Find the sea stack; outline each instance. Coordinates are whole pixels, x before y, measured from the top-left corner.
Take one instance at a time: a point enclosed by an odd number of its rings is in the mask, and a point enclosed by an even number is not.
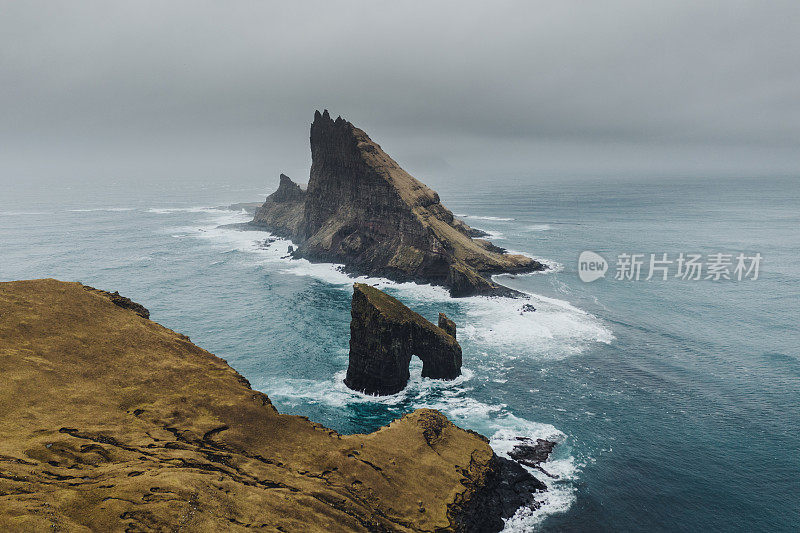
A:
[[[445,317],[449,331],[436,326],[392,297],[376,288],[363,284],[355,283],[351,309],[351,330],[349,364],[345,382],[349,388],[369,394],[378,395],[394,394],[404,389],[410,376],[409,367],[412,355],[418,356],[423,362],[422,377],[451,380],[459,376],[461,372],[462,356],[461,348],[455,339],[455,324]]]
[[[293,240],[298,246],[293,255],[313,261],[342,263],[349,272],[386,277],[400,281],[415,281],[447,286],[453,296],[484,295],[516,295],[515,291],[491,282],[490,275],[498,273],[519,273],[545,269],[542,264],[526,256],[509,254],[487,241],[473,238],[486,235],[457,219],[441,204],[438,194],[406,172],[360,129],[340,117],[333,121],[327,110],[322,113],[316,112],[310,134],[312,162],[308,187],[305,191],[283,174],[278,191],[269,196],[254,218],[251,224],[262,226],[279,235]]]

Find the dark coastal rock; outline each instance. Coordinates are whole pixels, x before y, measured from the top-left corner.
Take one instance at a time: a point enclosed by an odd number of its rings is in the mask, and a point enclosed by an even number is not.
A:
[[[0,425],[3,429],[0,468],[0,531],[168,531],[407,532],[500,531],[503,520],[540,488],[515,463],[496,457],[485,437],[459,428],[438,411],[420,408],[371,433],[343,435],[301,417],[279,413],[266,395],[251,388],[247,380],[221,359],[191,343],[187,338],[120,306],[105,292],[53,280],[0,282]],[[442,331],[437,337],[456,341]]]
[[[541,506],[534,498],[535,493],[548,490],[546,485],[532,475],[518,463],[503,457],[495,456],[492,460],[492,467],[483,486],[458,510],[456,521],[456,531],[468,533],[492,533],[501,531],[504,527],[504,519],[510,518],[522,506],[535,509]]]
[[[112,293],[84,285],[83,287],[85,290],[100,294],[109,299],[111,302],[120,307],[132,311],[141,317],[147,319],[150,317],[150,312],[142,305],[137,303],[126,297],[120,295],[118,291]]]
[[[512,459],[529,466],[537,466],[542,462],[546,461],[556,444],[555,442],[542,439],[536,439],[535,444],[532,440],[525,438],[518,438],[524,443],[515,446],[509,455]]]
[[[522,313],[529,312],[535,312],[536,310],[536,308],[531,304],[524,304],[521,309]]]
[[[485,295],[511,297],[519,297],[520,293],[510,288],[496,284],[482,276],[474,270],[466,267],[462,264],[452,264],[449,270],[445,285],[449,287],[451,296],[456,297],[464,297],[478,294]]]
[[[555,442],[542,439],[537,439],[534,443],[531,439],[525,438],[517,438],[523,443],[515,446],[509,454],[510,457],[521,464],[534,468],[552,478],[558,477],[546,471],[540,464],[546,462],[557,443]]]
[[[240,202],[242,203],[229,204],[231,205],[217,207],[217,209],[223,210],[224,209],[234,211],[244,211],[248,214],[254,215],[258,208],[259,208],[264,204],[256,202]]]
[[[297,229],[301,223],[304,215],[305,193],[302,188],[287,176],[281,173],[279,187],[275,192],[268,196],[265,202],[256,210],[252,224],[266,227],[277,236],[292,239],[298,239]]]
[[[443,330],[450,335],[456,340],[456,334],[457,328],[455,322],[450,319],[443,313],[439,313],[438,322],[438,327]]]
[[[279,179],[279,188],[269,197],[276,203],[303,200],[306,192],[297,184],[292,181],[289,177],[284,174],[280,174]]]
[[[257,212],[252,223],[264,227],[299,244],[294,255],[314,261],[343,263],[350,272],[444,285],[450,289],[453,296],[484,295],[517,295],[516,291],[502,287],[489,279],[490,274],[526,272],[544,269],[544,265],[526,256],[509,254],[488,242],[471,238],[487,235],[458,220],[441,204],[438,194],[407,173],[361,130],[340,117],[333,121],[327,111],[321,114],[316,111],[310,134],[312,165],[306,192],[283,175],[279,187]]]
[[[422,376],[437,379],[454,379],[461,374],[462,351],[454,336],[409,309],[396,299],[369,285],[355,283],[351,308],[351,331],[349,363],[345,383],[351,389],[374,395],[394,394],[404,389],[410,376],[409,365],[412,355],[418,356],[423,362]],[[455,334],[455,323],[451,330]]]

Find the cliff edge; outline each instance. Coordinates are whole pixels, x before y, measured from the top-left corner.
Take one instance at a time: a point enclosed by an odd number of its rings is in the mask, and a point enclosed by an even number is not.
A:
[[[263,226],[279,235],[294,240],[299,246],[293,255],[315,261],[343,263],[350,272],[386,277],[402,281],[417,281],[447,286],[453,296],[482,295],[511,295],[515,292],[490,281],[491,274],[506,272],[519,273],[545,269],[542,264],[526,256],[508,254],[487,241],[473,238],[483,234],[454,217],[441,203],[438,194],[406,172],[360,129],[340,117],[333,121],[327,110],[323,113],[316,112],[310,134],[312,161],[308,189],[304,191],[282,174],[279,190],[272,194],[257,212],[252,223]],[[298,190],[288,199],[281,190]]]
[[[498,531],[506,517],[544,486],[515,462],[495,456],[484,437],[455,427],[440,412],[424,409],[415,411],[368,435],[341,435],[301,417],[279,414],[265,394],[252,390],[248,382],[221,359],[192,344],[189,339],[145,318],[146,309],[114,294],[52,279],[0,283],[0,376],[0,531],[242,531],[254,528],[270,531]]]

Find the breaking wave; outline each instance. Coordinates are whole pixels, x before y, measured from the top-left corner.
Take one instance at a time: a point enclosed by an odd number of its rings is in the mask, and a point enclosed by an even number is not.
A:
[[[102,207],[100,208],[91,208],[71,209],[67,211],[72,212],[81,213],[90,212],[123,212],[132,211],[136,208],[126,207]]]
[[[534,224],[528,226],[524,228],[524,231],[536,232],[549,231],[553,228],[548,224]]]
[[[506,521],[505,531],[516,533],[530,531],[548,515],[566,511],[575,500],[575,481],[580,469],[566,442],[567,436],[550,424],[538,423],[515,416],[504,404],[490,404],[482,402],[470,396],[475,372],[462,367],[462,376],[452,381],[433,380],[421,378],[422,363],[414,357],[410,367],[411,377],[406,388],[397,394],[385,396],[370,396],[349,389],[342,383],[347,370],[342,370],[328,380],[318,380],[285,378],[276,380],[272,377],[253,385],[281,404],[296,405],[301,402],[327,405],[334,408],[343,408],[353,404],[380,404],[396,417],[412,409],[423,408],[436,409],[446,414],[453,423],[490,436],[490,445],[498,455],[508,458],[508,454],[519,441],[517,437],[552,440],[559,443],[553,455],[539,466],[557,478],[550,478],[525,466],[536,477],[544,482],[548,490],[534,497],[540,505],[535,511],[524,507]],[[347,354],[339,354],[345,366]]]
[[[465,218],[475,220],[498,221],[508,222],[516,220],[513,218],[502,217],[490,216],[483,216],[463,214],[454,214],[455,217],[460,218]]]
[[[0,211],[0,216],[39,216],[49,214],[45,212],[30,211]]]
[[[517,416],[503,403],[485,403],[473,397],[470,392],[485,379],[499,387],[506,382],[515,365],[577,356],[594,343],[610,343],[613,338],[611,331],[597,318],[565,301],[530,293],[521,298],[498,298],[472,297],[453,299],[444,287],[412,283],[401,283],[382,278],[347,275],[339,265],[292,259],[287,255],[292,242],[259,230],[244,231],[224,226],[246,222],[251,218],[246,213],[199,207],[195,208],[154,208],[148,211],[155,214],[183,212],[208,215],[197,225],[165,228],[165,232],[176,238],[195,237],[225,252],[236,251],[249,254],[254,263],[288,275],[308,276],[349,293],[354,281],[364,282],[393,294],[413,308],[422,305],[445,303],[458,308],[459,338],[474,368],[463,368],[462,376],[452,381],[430,380],[421,378],[421,362],[413,357],[409,385],[398,394],[380,397],[365,395],[351,390],[343,384],[347,363],[347,350],[331,355],[341,362],[342,370],[329,378],[318,380],[271,376],[252,384],[283,405],[320,404],[336,408],[357,404],[374,404],[398,416],[413,409],[426,407],[441,410],[456,424],[490,436],[490,442],[496,453],[507,456],[519,436],[555,440],[561,443],[543,467],[559,479],[552,479],[536,473],[548,487],[548,492],[535,495],[542,506],[535,510],[521,508],[506,524],[506,531],[519,532],[534,529],[546,516],[567,510],[575,500],[575,481],[580,469],[567,444],[567,436],[551,425],[534,422]]]
[[[217,214],[230,213],[230,211],[213,207],[198,206],[196,207],[168,208],[158,208],[154,207],[147,210],[147,212],[157,214],[191,213],[204,213]]]

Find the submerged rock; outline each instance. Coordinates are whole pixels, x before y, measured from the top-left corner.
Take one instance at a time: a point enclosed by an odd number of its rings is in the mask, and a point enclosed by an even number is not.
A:
[[[342,263],[352,272],[385,277],[402,281],[421,281],[449,287],[453,296],[482,295],[517,295],[516,291],[500,286],[489,279],[490,274],[524,272],[545,269],[544,265],[526,256],[510,254],[486,241],[471,238],[486,235],[457,219],[441,204],[438,194],[407,173],[361,130],[340,117],[333,121],[327,111],[321,114],[316,111],[310,134],[312,165],[306,192],[282,174],[279,188],[256,213],[252,223],[263,226],[281,236],[290,238],[299,245],[294,255],[314,261]]]
[[[0,426],[3,430],[0,458],[0,531],[249,531],[254,530],[320,532],[500,531],[506,517],[543,487],[515,463],[495,456],[485,437],[457,428],[439,411],[421,408],[370,434],[341,435],[303,417],[280,414],[263,393],[251,389],[249,382],[221,359],[193,344],[186,337],[130,312],[139,309],[110,293],[50,279],[0,283]],[[419,343],[445,349],[452,376],[461,356],[454,339],[434,326],[419,325],[412,316],[407,328],[420,330]]]
[[[254,202],[244,202],[240,203],[237,203],[224,206],[219,206],[215,209],[225,209],[239,212],[243,211],[249,214],[254,215],[257,209],[261,207],[262,203]]]
[[[374,395],[394,394],[404,389],[410,376],[409,365],[413,354],[423,361],[422,376],[430,378],[452,380],[461,374],[462,354],[461,349],[455,338],[455,324],[445,318],[452,326],[452,333],[436,326],[389,295],[369,285],[355,283],[351,308],[351,331],[349,363],[345,383],[351,389]]]

